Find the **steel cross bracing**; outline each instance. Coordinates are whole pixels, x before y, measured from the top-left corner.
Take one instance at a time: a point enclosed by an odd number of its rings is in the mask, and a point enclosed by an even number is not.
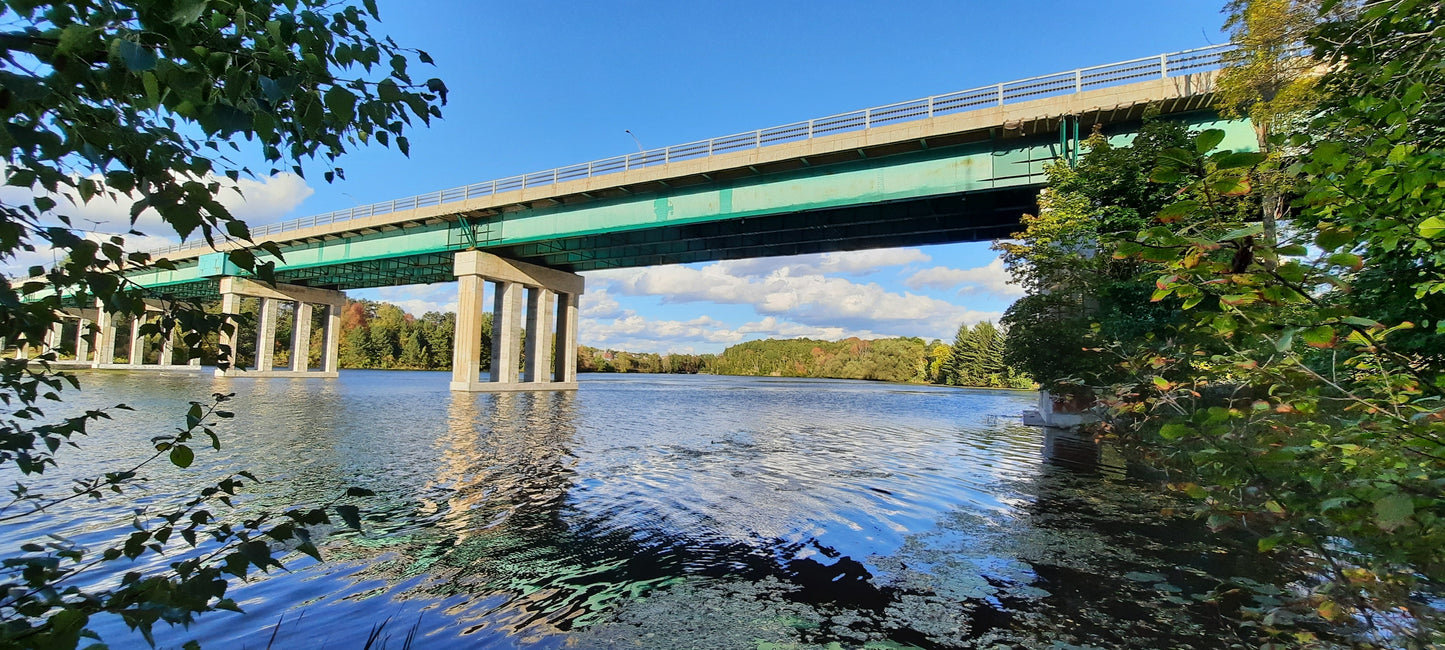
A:
[[[257,227],[251,233],[258,238],[315,226],[468,200],[498,193],[620,173],[641,168],[759,148],[939,116],[1076,93],[1152,79],[1163,79],[1218,69],[1232,45],[1217,45],[1044,75],[762,129],[499,179]],[[207,247],[207,243],[201,239],[154,250],[154,255]]]

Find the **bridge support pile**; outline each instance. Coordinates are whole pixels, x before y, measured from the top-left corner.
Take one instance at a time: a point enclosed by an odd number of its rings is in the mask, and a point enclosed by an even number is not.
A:
[[[337,377],[341,313],[346,295],[339,291],[285,284],[270,284],[238,277],[223,277],[220,282],[223,314],[239,314],[241,297],[252,297],[260,299],[257,321],[257,332],[254,368],[242,369],[233,366],[224,370],[216,368],[215,376],[234,377]],[[295,323],[292,329],[290,369],[278,369],[274,367],[275,340],[280,306],[284,302],[295,303]],[[320,370],[312,370],[309,366],[312,312],[314,305],[326,306],[326,312]],[[239,334],[238,330],[228,335],[222,332],[220,343],[230,349],[233,358],[238,354]]]
[[[454,348],[452,391],[465,392],[548,390],[576,390],[578,300],[584,289],[584,278],[580,275],[502,258],[488,253],[473,250],[458,252],[454,258],[454,272],[460,286]],[[492,362],[487,380],[481,378],[481,346],[485,282],[495,283],[493,307]],[[524,299],[526,303],[525,342],[519,341]]]

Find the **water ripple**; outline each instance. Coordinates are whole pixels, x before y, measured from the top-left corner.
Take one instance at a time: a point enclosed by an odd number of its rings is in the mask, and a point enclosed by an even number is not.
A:
[[[964,647],[994,639],[1109,640],[1108,629],[1048,623],[1052,591],[1089,593],[1100,584],[1130,584],[1123,574],[1152,567],[1137,532],[1124,553],[1108,546],[1131,504],[1156,505],[1116,481],[1123,475],[1085,441],[1064,441],[990,416],[1020,411],[1033,394],[799,379],[691,377],[587,377],[577,393],[452,395],[443,374],[347,371],[339,381],[249,380],[87,373],[88,390],[67,409],[125,400],[141,408],[103,426],[106,444],[85,447],[65,465],[75,476],[110,468],[116,459],[146,453],[148,435],[174,424],[186,400],[214,391],[236,391],[237,418],[224,424],[227,448],[200,456],[192,471],[158,470],[137,503],[165,503],[196,488],[198,478],[246,467],[268,480],[241,499],[242,510],[322,502],[351,484],[373,489],[363,534],[338,533],[327,539],[325,565],[294,558],[287,572],[238,587],[247,614],[207,617],[194,627],[162,634],[163,645],[197,637],[220,646],[263,646],[274,632],[288,645],[358,647],[376,622],[393,620],[398,641],[414,623],[426,647],[763,647],[883,644],[869,647]],[[127,526],[127,503],[78,506],[2,531],[5,542],[56,532],[95,544]],[[135,641],[116,623],[102,629],[114,648]],[[1110,497],[1101,522],[1071,518]],[[364,622],[343,626],[307,623],[324,619]],[[170,559],[150,557],[146,566],[161,567]]]

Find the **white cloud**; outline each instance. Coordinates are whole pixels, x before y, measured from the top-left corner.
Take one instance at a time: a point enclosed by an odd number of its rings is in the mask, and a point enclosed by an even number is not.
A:
[[[921,270],[908,277],[904,282],[909,288],[918,289],[926,287],[945,290],[957,288],[960,294],[983,292],[1002,297],[1013,297],[1025,294],[1023,287],[1010,283],[1010,277],[1001,258],[996,258],[986,266],[965,269],[957,269],[939,266]]]
[[[245,177],[234,183],[224,176],[206,175],[202,181],[222,184],[216,199],[234,215],[253,226],[274,222],[286,216],[314,192],[303,178],[288,172],[255,179]],[[56,211],[70,216],[74,228],[109,233],[124,233],[134,228],[151,236],[174,238],[174,232],[152,209],[142,212],[133,228],[130,224],[130,208],[135,198],[127,196],[115,197],[100,195],[87,202],[74,203],[62,194],[50,194],[57,204]],[[5,187],[0,190],[0,199],[9,204],[27,203],[44,190]]]
[[[792,275],[789,267],[780,268],[765,277],[741,276],[732,273],[727,263],[713,263],[701,267],[669,266],[609,271],[602,277],[614,294],[634,296],[660,296],[665,303],[707,302],[750,305],[761,315],[778,316],[803,325],[877,332],[889,336],[905,335],[930,337],[948,334],[961,322],[997,318],[997,313],[979,311],[927,296],[888,291],[876,283],[857,283],[840,277],[828,277],[818,274]]]
[[[364,298],[392,303],[398,306],[411,315],[419,317],[428,312],[456,312],[458,305],[457,285],[453,282],[427,285],[414,285],[390,287],[348,292],[355,299]]]
[[[858,276],[871,274],[886,268],[930,261],[931,257],[917,248],[896,248],[800,255],[794,256],[723,261],[716,263],[729,274],[741,277],[762,277],[785,270],[790,275],[837,274]]]
[[[688,321],[648,319],[629,310],[608,322],[591,318],[581,319],[579,323],[579,342],[593,347],[619,349],[637,352],[676,352],[691,353],[699,343],[710,349],[719,349],[744,339],[740,332],[727,328],[726,324],[705,315]]]
[[[604,287],[586,292],[579,301],[579,317],[596,319],[607,318],[616,318],[623,313],[617,300],[612,297]]]

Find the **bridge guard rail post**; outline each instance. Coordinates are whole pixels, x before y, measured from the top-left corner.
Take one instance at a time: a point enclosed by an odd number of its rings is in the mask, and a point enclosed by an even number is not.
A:
[[[454,273],[458,280],[459,292],[451,390],[458,392],[486,392],[576,389],[575,360],[577,297],[584,291],[584,278],[579,275],[504,258],[477,250],[456,252],[454,259]],[[487,281],[495,284],[493,307],[492,362],[485,381],[481,378],[481,356],[484,291]],[[523,361],[523,347],[525,351],[525,369],[519,378],[518,369]],[[525,331],[522,320],[524,296],[527,314]],[[553,316],[553,295],[556,303],[555,322]],[[525,342],[517,340],[524,331]],[[551,350],[555,339],[555,356]]]

